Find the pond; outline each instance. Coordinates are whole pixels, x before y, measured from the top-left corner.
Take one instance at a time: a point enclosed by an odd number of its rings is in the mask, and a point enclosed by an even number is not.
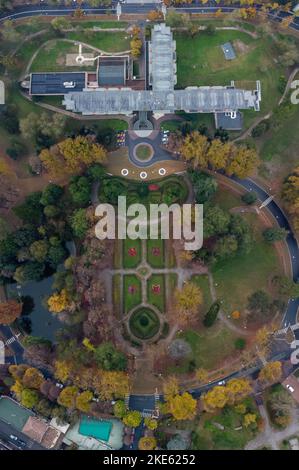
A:
[[[50,277],[46,278],[39,282],[30,281],[23,285],[15,284],[8,285],[7,288],[8,297],[17,295],[22,296],[29,296],[33,298],[34,302],[34,309],[28,316],[29,319],[30,317],[32,329],[31,334],[34,336],[41,336],[52,341],[55,341],[55,334],[58,329],[62,328],[63,324],[58,320],[55,314],[51,314],[44,304],[44,299],[50,295],[52,291],[53,276]]]

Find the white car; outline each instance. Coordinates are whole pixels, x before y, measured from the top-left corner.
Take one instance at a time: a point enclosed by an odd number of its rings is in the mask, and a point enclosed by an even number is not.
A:
[[[286,387],[292,394],[294,391],[294,389],[291,385],[287,384]]]
[[[18,437],[12,434],[9,436],[11,440],[17,441],[18,439]]]
[[[219,381],[218,384],[219,385],[225,385],[225,380],[221,380],[223,381]]]
[[[76,84],[77,83],[72,81],[70,82],[64,82],[63,85],[65,88],[75,88]]]

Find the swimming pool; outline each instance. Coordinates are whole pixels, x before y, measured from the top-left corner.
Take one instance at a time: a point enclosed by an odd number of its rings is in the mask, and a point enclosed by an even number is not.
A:
[[[112,427],[113,424],[109,421],[99,420],[86,417],[83,417],[80,422],[79,431],[80,434],[86,436],[93,437],[100,440],[107,442],[109,439]]]

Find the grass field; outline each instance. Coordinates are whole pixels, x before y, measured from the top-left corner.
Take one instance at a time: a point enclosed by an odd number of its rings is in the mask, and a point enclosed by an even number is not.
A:
[[[195,275],[191,277],[191,281],[198,286],[201,290],[203,297],[203,302],[201,306],[200,305],[201,316],[202,320],[205,314],[209,309],[212,303],[212,299],[210,289],[209,280],[207,275]]]
[[[257,290],[263,290],[268,291],[268,281],[276,274],[281,272],[280,262],[274,247],[270,244],[263,241],[260,225],[256,214],[247,214],[245,217],[254,230],[255,236],[255,242],[251,251],[247,254],[239,254],[235,257],[222,261],[217,262],[212,268],[212,272],[218,297],[224,301],[223,308],[229,315],[233,310],[238,310],[242,313],[246,306],[248,296]]]
[[[133,308],[140,304],[141,302],[141,282],[139,278],[137,276],[133,275],[125,275],[123,279],[124,279],[123,292],[124,312],[127,313]],[[135,290],[136,291],[132,292],[131,293],[132,286]]]
[[[245,204],[242,201],[240,196],[230,190],[222,188],[216,192],[212,199],[212,204],[218,205],[220,207],[224,210],[229,210],[235,207],[237,207]]]
[[[123,267],[127,269],[131,269],[135,268],[140,264],[141,260],[142,251],[141,241],[140,239],[134,240],[129,239],[125,239],[123,242]],[[134,249],[136,254],[133,257],[133,253]]]
[[[161,313],[165,313],[165,275],[152,275],[148,281],[147,284],[147,297],[148,303],[155,306],[159,309]],[[160,292],[155,292],[152,288],[156,286],[160,286]]]
[[[121,316],[120,311],[121,303],[122,301],[120,297],[121,289],[121,275],[117,274],[113,276],[112,281],[113,302],[114,306],[114,312],[116,316],[119,320]]]
[[[85,43],[106,52],[120,52],[125,51],[130,49],[130,39],[128,35],[124,32],[93,32],[88,31],[84,32],[71,32],[67,34],[67,38],[80,42]]]
[[[212,35],[203,33],[191,38],[181,33],[175,35],[177,46],[178,88],[194,85],[229,85],[231,81],[242,82],[261,80],[263,95],[260,112],[265,113],[273,108],[273,103],[277,103],[280,96],[278,89],[279,77],[285,72],[275,61],[277,53],[273,45],[273,40],[269,37],[254,39],[246,33],[235,31],[218,31]],[[232,41],[237,53],[237,59],[232,61],[226,61],[220,46],[227,41]],[[245,125],[256,115],[252,110],[245,114]]]
[[[165,258],[164,246],[165,246],[164,240],[160,239],[155,240],[151,239],[147,239],[147,260],[149,265],[154,268],[164,268],[165,266],[164,260]]]
[[[204,368],[208,370],[211,370],[216,367],[235,352],[234,342],[236,338],[235,333],[223,326],[220,329],[217,325],[210,328],[202,330],[201,332],[193,330],[187,330],[178,335],[178,337],[183,338],[191,346],[192,354],[178,366],[170,368],[169,372],[187,373],[189,369],[189,362],[192,360],[197,368]]]

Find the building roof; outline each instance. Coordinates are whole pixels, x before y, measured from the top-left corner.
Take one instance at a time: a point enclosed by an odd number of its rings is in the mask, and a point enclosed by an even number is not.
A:
[[[221,45],[221,47],[225,56],[225,59],[228,60],[232,60],[236,59],[236,54],[232,44],[230,42],[224,43],[226,44]]]
[[[72,91],[82,91],[85,87],[85,79],[86,75],[85,72],[63,72],[59,73],[32,73],[31,78],[30,95],[63,95]],[[67,82],[73,82],[75,86],[72,88],[68,88],[63,84]]]
[[[43,447],[50,448],[54,447],[61,433],[56,429],[55,429],[50,426],[44,421],[36,417],[29,417],[25,425],[21,431],[35,441],[41,444]]]
[[[126,77],[126,63],[124,59],[118,58],[118,60],[113,59],[107,60],[99,60],[98,78],[98,82],[100,86],[111,86],[115,85],[124,86]]]
[[[176,45],[170,28],[164,24],[159,24],[154,26],[152,32],[151,41],[149,44],[149,64],[150,82],[152,85],[152,89],[156,91],[173,90],[174,86],[176,83],[176,70],[175,55]]]
[[[98,89],[94,91],[70,92],[64,98],[63,103],[68,110],[85,114],[129,114],[135,111],[172,112],[179,110],[183,110],[187,112],[201,112],[206,113],[231,111],[239,109],[259,109],[259,99],[257,91],[242,90],[230,87],[191,87],[184,90],[176,90],[167,92],[163,91],[151,91],[147,90],[141,91],[128,89],[124,88],[120,89]]]
[[[298,404],[299,402],[299,382],[297,378],[292,374],[286,378],[282,384],[291,395]],[[293,393],[290,389],[290,386],[294,390]]]

